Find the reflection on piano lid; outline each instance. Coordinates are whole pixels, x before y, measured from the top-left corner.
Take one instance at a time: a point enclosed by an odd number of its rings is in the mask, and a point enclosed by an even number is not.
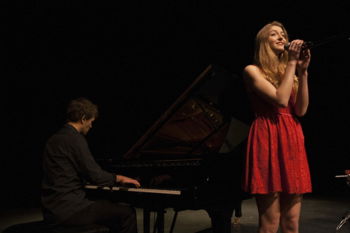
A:
[[[175,190],[163,189],[143,188],[135,188],[119,186],[105,186],[89,185],[89,184],[84,186],[85,189],[97,190],[112,191],[119,191],[128,192],[143,193],[160,194],[175,195],[181,195],[181,190]]]
[[[156,160],[157,158],[169,160],[173,158],[178,159],[184,158],[188,159],[192,157],[198,158],[205,154],[216,152],[225,153],[231,151],[246,138],[248,130],[247,122],[249,119],[247,115],[247,105],[245,101],[244,88],[240,78],[216,67],[209,65],[145,133],[122,157],[127,160],[132,159],[137,159]]]

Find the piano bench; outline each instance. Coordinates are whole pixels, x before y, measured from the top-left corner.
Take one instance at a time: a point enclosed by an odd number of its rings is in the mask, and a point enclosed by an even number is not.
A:
[[[44,221],[35,221],[31,222],[23,223],[13,225],[6,228],[2,233],[109,233],[110,231],[108,227],[100,225],[94,224],[83,226],[63,226],[55,226],[55,227],[45,224]]]

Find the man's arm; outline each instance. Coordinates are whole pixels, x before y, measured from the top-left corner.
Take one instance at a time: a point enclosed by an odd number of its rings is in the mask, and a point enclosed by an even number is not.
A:
[[[77,147],[78,151],[77,155],[79,163],[79,169],[82,174],[91,182],[97,185],[105,185],[109,186],[113,185],[117,183],[126,184],[132,184],[137,187],[141,187],[139,181],[129,177],[113,173],[103,170],[95,160],[91,152],[84,137],[81,141],[77,143]]]
[[[76,140],[74,146],[74,151],[73,155],[76,162],[76,166],[78,173],[84,177],[87,181],[97,185],[102,185],[111,186],[116,183],[116,174],[103,170],[100,166],[95,160],[89,149],[86,139],[82,136]]]

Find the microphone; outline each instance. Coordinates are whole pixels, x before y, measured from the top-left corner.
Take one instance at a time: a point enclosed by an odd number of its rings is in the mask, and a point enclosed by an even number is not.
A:
[[[314,47],[314,43],[310,41],[307,41],[303,43],[301,49],[301,50],[310,49]],[[288,50],[290,46],[290,42],[284,45],[284,49],[288,51]]]

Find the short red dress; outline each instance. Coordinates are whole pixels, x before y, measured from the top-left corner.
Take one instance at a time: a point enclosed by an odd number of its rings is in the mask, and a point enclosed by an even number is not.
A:
[[[301,125],[294,113],[293,107],[294,105],[294,97],[292,92],[288,107],[282,108],[276,107],[263,100],[252,92],[251,95],[252,106],[255,113],[255,118],[251,125],[248,138],[246,156],[244,177],[243,180],[243,190],[248,193],[255,194],[266,194],[276,192],[281,192],[291,194],[299,194],[312,192],[312,188],[309,167],[304,142],[304,137]]]

